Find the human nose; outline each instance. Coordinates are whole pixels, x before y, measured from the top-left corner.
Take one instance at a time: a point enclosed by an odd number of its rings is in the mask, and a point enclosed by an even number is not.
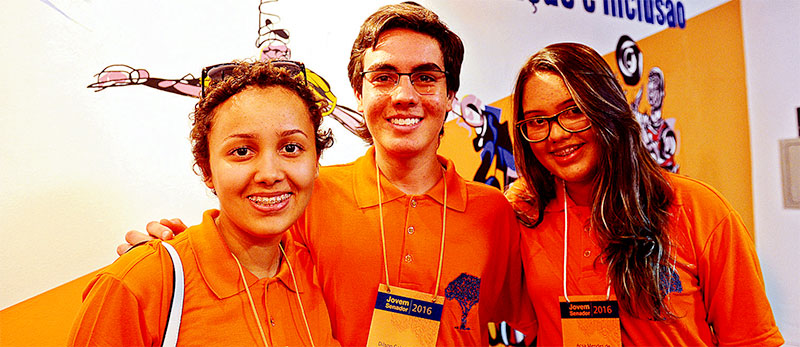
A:
[[[565,130],[556,117],[549,121],[549,125],[550,129],[549,134],[549,139],[553,141],[557,141],[564,138],[568,137],[572,134]]]
[[[392,93],[392,97],[397,102],[414,102],[419,99],[419,94],[416,90],[412,83],[410,75],[400,75],[398,80]],[[402,78],[407,77],[409,78]]]
[[[277,154],[271,155],[262,153],[259,159],[256,163],[254,178],[255,183],[263,183],[267,185],[271,185],[284,179],[285,177],[285,173],[282,161]]]

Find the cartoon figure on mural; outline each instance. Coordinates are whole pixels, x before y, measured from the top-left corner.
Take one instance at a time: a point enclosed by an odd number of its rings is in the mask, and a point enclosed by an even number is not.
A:
[[[474,176],[474,180],[488,184],[501,189],[507,186],[517,178],[511,148],[511,141],[507,123],[500,123],[501,110],[491,106],[484,106],[481,100],[473,95],[468,95],[461,100],[454,98],[453,109],[450,119],[461,117],[475,131],[476,136],[473,140],[473,146],[481,161],[480,166]],[[142,85],[163,91],[191,97],[199,97],[201,80],[190,73],[177,79],[153,78],[146,69],[136,68],[123,64],[114,64],[108,66],[96,75],[96,82],[86,86],[98,92],[113,87],[136,85]],[[255,45],[260,51],[260,60],[279,59],[291,59],[291,51],[289,47],[290,34],[287,29],[275,27],[280,20],[280,16],[265,11],[265,5],[279,0],[260,0],[259,5],[259,27]],[[363,116],[355,110],[337,103],[337,99],[331,90],[329,83],[322,77],[309,69],[307,73],[308,80],[322,97],[328,99],[329,109],[323,114],[333,118],[353,134],[358,135],[357,129],[364,125]],[[494,162],[494,171],[490,171]],[[497,177],[502,175],[502,181]]]
[[[474,150],[480,154],[481,162],[473,178],[474,181],[482,182],[502,190],[517,179],[508,124],[507,122],[500,122],[502,109],[486,105],[480,99],[473,95],[466,95],[460,100],[455,100],[453,110],[460,110],[463,121],[476,132],[476,136],[472,141]],[[491,163],[495,163],[494,171],[490,175]],[[496,175],[503,175],[502,184]]]
[[[661,111],[665,94],[664,91],[664,75],[660,68],[654,67],[649,71],[647,86],[647,99],[651,107],[649,114],[640,112],[639,107],[641,100],[644,86],[638,91],[634,100],[630,105],[641,126],[642,130],[642,137],[646,147],[652,156],[660,166],[672,172],[677,172],[678,166],[675,161],[674,156],[677,150],[677,138],[674,129],[675,118],[664,119],[661,115]]]
[[[98,92],[110,87],[117,87],[133,85],[142,85],[168,92],[191,97],[199,97],[201,81],[190,73],[178,79],[168,79],[152,77],[146,69],[139,69],[123,64],[113,64],[103,69],[100,73],[96,74],[97,81],[87,86]],[[264,5],[279,0],[262,0],[259,4],[259,26],[256,47],[261,51],[260,60],[279,59],[291,59],[291,51],[288,46],[290,35],[288,30],[274,27],[276,22],[280,20],[279,16],[264,11]],[[356,110],[337,104],[336,96],[330,91],[330,86],[326,80],[311,70],[307,70],[307,76],[308,80],[320,95],[328,100],[329,108],[324,112],[325,116],[330,116],[340,123],[349,131],[355,133],[355,129],[363,124],[363,118]]]
[[[647,83],[639,88],[634,99],[630,104],[633,112],[641,126],[642,139],[651,155],[661,167],[672,172],[677,172],[679,167],[675,160],[678,148],[678,139],[675,127],[675,118],[662,118],[662,110],[665,94],[665,77],[663,72],[659,67],[654,67],[649,71]],[[636,86],[641,79],[643,67],[643,59],[642,54],[635,42],[628,35],[623,35],[618,42],[616,53],[617,64],[625,83],[630,86]],[[646,88],[647,100],[650,106],[650,111],[640,111],[641,98]]]

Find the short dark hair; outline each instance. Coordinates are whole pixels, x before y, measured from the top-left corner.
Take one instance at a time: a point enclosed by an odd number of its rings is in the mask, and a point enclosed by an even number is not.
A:
[[[399,28],[412,30],[432,37],[438,42],[444,59],[444,68],[447,73],[447,92],[454,94],[458,91],[460,84],[460,74],[464,53],[464,47],[460,37],[450,30],[446,24],[440,20],[436,13],[412,1],[402,2],[404,3],[383,6],[365,20],[353,45],[348,66],[348,74],[352,88],[357,92],[361,93],[363,85],[361,73],[364,69],[363,63],[366,50],[375,47],[381,34],[391,29]],[[357,129],[360,137],[371,143],[372,137],[365,125]]]

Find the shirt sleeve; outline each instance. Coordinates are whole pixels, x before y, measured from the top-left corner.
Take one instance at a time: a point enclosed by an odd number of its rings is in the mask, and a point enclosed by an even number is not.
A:
[[[707,310],[707,321],[714,331],[720,345],[746,345],[775,346],[782,345],[784,341],[776,325],[772,311],[766,295],[763,279],[753,240],[747,230],[738,214],[731,209],[716,225],[709,225],[712,231],[702,252],[698,268]]]
[[[500,321],[505,320],[509,327],[514,330],[507,332],[512,333],[515,331],[525,335],[524,345],[528,345],[536,338],[536,322],[532,303],[529,297],[525,284],[525,280],[520,249],[520,234],[519,223],[514,219],[513,214],[509,212],[507,219],[509,221],[503,227],[508,229],[509,239],[510,244],[508,248],[508,268],[503,292],[507,293],[505,300],[501,300],[500,307],[509,308],[503,312]],[[508,341],[516,345],[523,341]],[[499,325],[496,329],[500,329]]]
[[[69,336],[68,346],[151,346],[154,342],[149,336],[143,312],[136,297],[121,281],[108,274],[101,273],[91,282],[84,293],[83,303]]]

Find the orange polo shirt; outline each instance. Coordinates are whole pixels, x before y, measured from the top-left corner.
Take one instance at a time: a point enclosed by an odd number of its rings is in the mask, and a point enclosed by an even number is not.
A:
[[[620,318],[623,345],[664,346],[724,345],[775,346],[783,344],[783,339],[777,327],[765,293],[763,279],[753,241],[738,214],[718,192],[702,182],[679,175],[668,174],[676,197],[669,211],[672,216],[670,231],[672,242],[671,256],[676,262],[662,276],[667,294],[667,304],[679,318],[659,322],[634,317],[621,311]],[[543,223],[533,229],[523,227],[521,247],[527,276],[527,284],[538,322],[538,344],[546,346],[562,345],[559,299],[563,292],[564,213],[562,191],[559,187],[557,197],[546,206]],[[597,260],[602,251],[590,230],[591,207],[577,206],[568,198],[568,229],[567,295],[605,295],[607,288],[606,272],[608,266]]]
[[[69,345],[152,346],[161,345],[172,293],[172,263],[166,250],[155,240],[125,254],[103,270],[92,281],[84,293],[84,302],[70,335]],[[185,276],[185,296],[178,345],[243,346],[261,346],[262,340],[237,265],[214,223],[218,210],[205,211],[202,224],[192,227],[169,242],[175,247],[181,258]],[[268,342],[272,346],[289,346],[311,345],[295,292],[295,287],[286,259],[290,262],[314,342],[318,346],[339,345],[332,339],[328,314],[319,288],[313,281],[312,264],[305,248],[296,246],[287,232],[282,240],[287,256],[282,261],[275,277],[260,279],[243,269]]]
[[[437,345],[456,346],[488,344],[487,324],[491,321],[514,321],[521,310],[529,310],[529,302],[520,303],[525,297],[519,249],[519,229],[510,205],[499,191],[483,184],[466,181],[457,174],[451,161],[439,157],[439,161],[446,170],[445,177],[427,192],[420,195],[406,195],[382,176],[381,181],[389,284],[427,293],[435,292],[441,238],[444,179],[447,183],[446,231],[441,280],[437,293],[445,298]],[[315,185],[313,197],[304,216],[298,220],[298,227],[316,265],[324,295],[329,308],[335,337],[345,346],[366,345],[379,284],[386,282],[382,252],[374,147],[353,163],[322,168]],[[447,293],[447,288],[461,284],[479,291],[477,303]]]

